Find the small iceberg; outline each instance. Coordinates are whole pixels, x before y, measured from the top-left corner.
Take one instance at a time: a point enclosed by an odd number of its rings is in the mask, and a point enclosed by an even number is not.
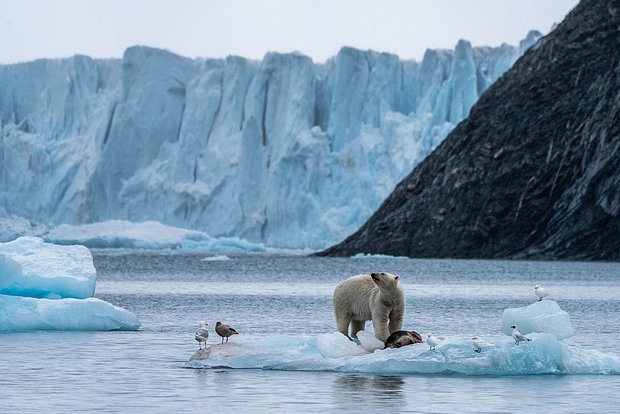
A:
[[[511,335],[511,326],[516,325],[521,333],[526,335],[533,332],[553,334],[559,340],[570,338],[575,334],[570,318],[569,314],[561,309],[557,302],[550,300],[543,300],[524,307],[505,309],[502,314],[500,331],[507,335]]]
[[[488,338],[495,346],[476,353],[470,337],[447,338],[432,352],[425,343],[414,344],[395,349],[378,350],[369,353],[339,333],[328,333],[314,337],[274,336],[241,343],[214,345],[194,354],[186,366],[192,368],[219,368],[308,371],[324,371],[386,375],[431,374],[489,375],[496,376],[553,374],[558,375],[594,375],[607,374],[620,375],[620,357],[591,350],[563,344],[553,335],[542,333],[529,334],[533,341],[516,345],[512,339],[505,336]]]
[[[51,230],[44,236],[45,240],[55,244],[68,245],[80,244],[92,248],[124,248],[155,249],[178,248],[186,241],[203,242],[211,241],[211,237],[207,233],[167,226],[155,221],[149,221],[141,223],[135,223],[124,220],[109,220],[109,221],[78,225],[63,224]]]
[[[14,240],[21,236],[37,236],[46,232],[47,228],[45,225],[34,223],[29,220],[19,216],[13,215],[0,217],[0,242],[6,242]]]
[[[379,254],[358,253],[353,256],[350,257],[353,259],[396,259],[400,260],[405,259],[409,259],[409,257],[405,256],[395,256],[380,254]]]
[[[18,296],[0,295],[0,331],[58,330],[69,331],[100,331],[123,330],[138,330],[140,323],[136,316],[126,310],[96,298],[76,299],[40,299]]]
[[[202,259],[200,260],[203,261],[209,262],[212,261],[230,261],[231,259],[229,256],[225,255],[215,255],[213,256],[209,256]]]
[[[94,297],[96,278],[96,272],[90,250],[83,246],[60,246],[48,243],[37,237],[21,237],[9,243],[0,243],[0,331],[55,330],[137,330],[140,324],[136,316],[126,310]]]
[[[506,335],[491,336],[485,339],[494,345],[480,349],[475,347],[471,335],[449,337],[442,340],[435,350],[430,350],[427,343],[418,343],[394,349],[382,349],[382,344],[371,334],[364,331],[358,332],[359,345],[339,332],[321,334],[316,337],[300,337],[280,336],[264,338],[244,343],[235,343],[235,347],[209,348],[193,355],[188,365],[195,368],[213,368],[217,367],[311,371],[328,371],[384,375],[431,374],[490,375],[494,376],[551,374],[556,375],[580,374],[585,375],[611,374],[620,376],[620,356],[562,343],[561,339],[571,336],[574,332],[567,314],[554,301],[543,301],[522,308],[506,309],[502,316],[502,330]],[[518,324],[531,340],[517,345],[510,336],[511,330],[505,330],[504,325]]]
[[[136,223],[124,220],[109,220],[109,221],[78,225],[63,224],[51,230],[43,236],[46,241],[62,245],[73,245],[78,244],[94,248],[158,249],[174,249],[191,250],[256,252],[265,250],[264,244],[252,243],[236,237],[215,238],[203,232],[199,231],[168,226],[155,221]]]
[[[18,295],[39,298],[83,298],[92,297],[95,291],[96,273],[91,252],[85,246],[60,246],[48,243],[37,237],[22,237],[8,243],[0,243],[0,294]]]

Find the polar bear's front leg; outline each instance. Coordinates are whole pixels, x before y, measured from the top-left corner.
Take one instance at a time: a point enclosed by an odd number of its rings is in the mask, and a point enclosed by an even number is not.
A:
[[[372,315],[372,319],[375,336],[379,339],[385,342],[390,334],[388,327],[389,308],[382,307],[374,311]]]
[[[402,330],[403,322],[403,318],[404,314],[403,309],[393,309],[389,316],[389,332],[390,334],[396,331]]]

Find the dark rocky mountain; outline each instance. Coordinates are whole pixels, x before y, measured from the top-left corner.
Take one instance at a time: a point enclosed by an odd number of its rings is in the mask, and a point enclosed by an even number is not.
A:
[[[569,260],[620,260],[620,0],[582,0],[557,28],[533,47],[481,97],[470,113],[437,148],[404,179],[370,219],[355,233],[339,244],[318,254],[328,256],[346,256],[361,253],[399,255],[414,257],[564,259]]]

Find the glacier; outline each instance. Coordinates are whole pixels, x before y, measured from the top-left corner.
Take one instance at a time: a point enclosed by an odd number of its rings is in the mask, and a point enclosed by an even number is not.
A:
[[[96,271],[90,250],[83,245],[61,246],[52,244],[35,237],[21,237],[13,241],[0,244],[0,331],[51,330],[138,330],[140,323],[136,316],[124,309],[94,297],[96,280]]]
[[[401,60],[395,55],[346,47],[325,63],[315,63],[305,55],[268,53],[261,62],[234,56],[223,59],[188,59],[163,50],[139,46],[127,48],[122,59],[93,59],[83,56],[0,66],[0,236],[4,241],[64,224],[76,225],[119,220],[135,222],[155,221],[170,226],[193,229],[217,238],[232,237],[272,247],[318,249],[336,243],[358,228],[378,207],[394,186],[446,136],[467,114],[480,95],[541,36],[533,31],[518,46],[474,47],[467,41],[459,41],[454,50],[428,50],[421,62]]]

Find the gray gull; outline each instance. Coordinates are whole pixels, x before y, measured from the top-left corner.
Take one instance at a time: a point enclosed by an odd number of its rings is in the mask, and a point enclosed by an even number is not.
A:
[[[206,342],[209,336],[209,334],[206,328],[208,324],[205,320],[204,322],[202,322],[201,328],[198,329],[195,334],[195,338],[199,343],[199,349],[201,349],[201,343],[204,342],[206,348]]]

